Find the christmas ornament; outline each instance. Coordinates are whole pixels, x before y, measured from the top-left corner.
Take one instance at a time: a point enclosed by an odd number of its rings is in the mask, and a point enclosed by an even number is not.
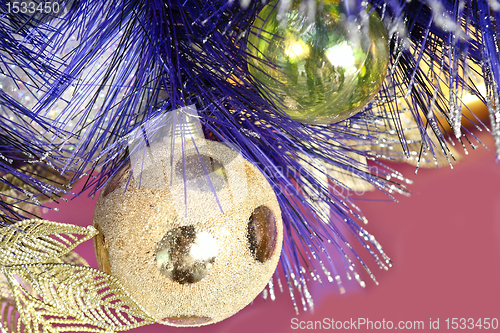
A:
[[[161,278],[186,288],[195,287],[215,276],[220,252],[217,235],[194,224],[194,230],[180,222],[193,221],[205,210],[213,224],[218,214],[232,212],[224,197],[209,198],[210,193],[223,192],[228,169],[212,157],[219,144],[206,143],[204,163],[214,170],[207,180],[186,174],[185,189],[138,173],[140,161],[158,162],[144,174],[168,177],[184,172],[194,162],[188,158],[178,168],[147,155],[148,143],[139,147],[127,144],[130,137],[142,132],[147,121],[168,114],[180,105],[196,104],[204,131],[214,139],[232,147],[260,170],[274,190],[282,213],[284,236],[280,270],[276,270],[275,281],[286,280],[295,310],[314,308],[308,285],[312,280],[333,282],[343,292],[343,279],[354,279],[366,286],[356,269],[361,266],[376,283],[370,264],[362,260],[368,253],[381,270],[392,265],[379,243],[362,225],[367,221],[347,192],[331,189],[328,185],[360,180],[396,199],[395,193],[407,193],[408,179],[382,162],[385,157],[395,160],[414,155],[419,161],[427,150],[427,161],[452,161],[449,136],[445,128],[451,128],[458,144],[480,147],[481,143],[462,123],[462,100],[466,92],[476,96],[487,106],[491,126],[471,117],[477,128],[489,130],[496,139],[497,150],[500,154],[499,64],[498,33],[499,6],[490,1],[353,1],[334,3],[327,1],[278,2],[278,22],[303,22],[320,39],[310,45],[305,33],[289,47],[281,46],[282,58],[263,57],[252,48],[266,50],[275,35],[255,28],[267,24],[255,19],[266,5],[259,1],[149,0],[116,1],[72,0],[67,12],[39,24],[24,18],[14,27],[6,3],[1,1],[0,34],[0,72],[11,82],[22,81],[12,92],[12,85],[0,91],[0,171],[2,183],[15,190],[24,189],[35,196],[46,192],[46,182],[30,175],[41,171],[19,167],[28,163],[41,163],[69,176],[69,186],[84,176],[84,190],[92,196],[105,187],[109,197],[124,189],[118,173],[126,156],[130,158],[131,189],[158,194],[166,188],[176,196],[163,211],[178,217],[170,235],[158,233],[147,262]],[[96,270],[36,262],[28,255],[26,263],[2,266],[3,272],[17,272],[9,285],[19,301],[23,324],[32,326],[82,323],[96,332],[125,329],[160,319],[146,313],[113,276]],[[286,114],[289,108],[293,114],[303,101],[286,98],[294,92],[298,97],[320,96],[315,100],[339,95],[337,90],[323,95],[323,89],[341,74],[346,59],[357,59],[355,51],[382,39],[391,51],[384,58],[372,55],[385,49],[377,46],[366,55],[373,62],[364,64],[365,75],[371,75],[374,62],[389,60],[389,70],[380,90],[363,109],[362,104],[373,93],[352,83],[349,103],[339,99],[338,104],[350,103],[363,110],[340,122],[321,124],[294,121]],[[2,200],[0,218],[5,229],[13,228],[29,214],[12,208],[18,203]],[[114,239],[105,230],[99,248],[103,270],[112,271],[115,250],[107,245]],[[123,323],[119,315],[93,322],[90,313],[120,314],[129,309],[143,319]],[[328,39],[323,36],[343,36],[332,51],[349,57],[336,57],[319,54]],[[287,81],[279,79],[286,69],[297,74],[298,92],[285,90]],[[188,208],[194,199],[186,194],[196,190],[208,195],[198,211]],[[192,261],[191,251],[200,244],[213,245],[200,260]],[[267,245],[260,251],[257,242],[249,248],[253,258],[267,258]],[[310,52],[301,69],[305,76],[298,76],[299,64],[287,59]],[[80,40],[64,59],[61,52],[73,35]],[[386,41],[377,27],[382,26],[372,11],[379,13],[389,34]],[[483,76],[486,88],[482,94],[470,77]],[[99,59],[113,44],[116,48],[102,67]],[[50,117],[51,105],[66,105],[57,117]],[[39,99],[35,105],[18,94],[28,91]],[[65,144],[75,145],[70,156],[58,153]],[[73,303],[69,289],[78,297],[88,294],[90,298]],[[185,238],[190,256],[174,241]],[[138,220],[128,229],[140,230],[147,221]],[[335,21],[340,28],[332,33],[322,34]],[[143,277],[134,275],[128,283],[138,285]],[[37,237],[22,254],[36,249]],[[270,46],[279,45],[289,35],[283,35]],[[267,295],[276,295],[270,279]],[[92,121],[92,107],[102,104]],[[406,113],[414,119],[408,125],[402,116]],[[334,21],[324,20],[326,13],[334,13]],[[47,303],[53,290],[58,301]],[[277,80],[262,77],[259,68]],[[264,21],[274,22],[273,12]],[[98,289],[100,280],[109,289]],[[185,323],[189,318],[172,317]],[[329,59],[342,60],[334,66]],[[340,9],[324,12],[333,5]],[[22,288],[14,281],[25,280]],[[203,314],[178,314],[197,317]],[[345,231],[357,241],[346,238]],[[44,238],[39,243],[52,244]]]
[[[389,59],[388,38],[386,28],[375,11],[369,16],[365,11],[361,11],[362,16],[356,21],[347,16],[342,2],[327,0],[329,1],[316,1],[316,13],[312,18],[300,1],[294,1],[289,10],[283,14],[279,13],[279,2],[275,1],[265,6],[256,18],[248,39],[249,60],[249,71],[261,84],[260,91],[293,119],[304,123],[315,124],[327,124],[343,120],[361,111],[379,90],[386,76]]]
[[[100,269],[120,280],[123,286],[157,322],[174,326],[198,326],[217,322],[231,316],[252,301],[264,288],[274,272],[280,255],[282,232],[280,208],[272,188],[260,171],[237,152],[222,143],[205,140],[199,127],[191,121],[195,117],[182,108],[178,119],[174,111],[167,122],[171,128],[163,139],[150,144],[152,135],[146,130],[144,149],[138,150],[137,159],[123,169],[111,178],[99,197],[94,216],[94,225],[100,233],[96,239],[95,246]],[[136,151],[139,144],[134,144],[129,150]],[[143,172],[132,171],[139,165]]]

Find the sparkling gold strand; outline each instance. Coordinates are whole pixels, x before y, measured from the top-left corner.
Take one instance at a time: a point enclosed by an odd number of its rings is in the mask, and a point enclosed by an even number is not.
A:
[[[17,332],[21,332],[18,327],[21,323],[17,309],[12,291],[4,275],[0,273],[0,309],[2,309],[1,315],[0,328],[2,333],[7,332],[12,333]]]
[[[72,264],[80,266],[89,266],[88,262],[81,256],[77,253],[73,251],[71,251],[56,259],[55,263],[61,263]]]
[[[68,264],[50,264],[40,263],[17,266],[19,265],[1,268],[11,287],[21,319],[25,326],[24,332],[67,332],[71,331],[94,332],[103,332],[122,331],[149,324],[154,322],[145,312],[128,294],[116,279],[95,269],[87,267]]]
[[[90,268],[83,258],[71,250],[77,245],[95,235],[97,231],[92,227],[86,228],[36,219],[22,221],[11,226],[0,229],[0,303],[2,307],[0,332],[32,333],[39,332],[57,333],[62,332],[92,332],[107,333],[126,330],[152,323],[152,319],[127,293],[116,279],[95,269]]]
[[[0,244],[0,264],[5,266],[46,262],[51,259],[59,257],[68,253],[79,244],[93,237],[97,232],[92,226],[84,227],[59,223],[38,219],[28,219],[10,226],[0,228],[0,236],[2,240]]]

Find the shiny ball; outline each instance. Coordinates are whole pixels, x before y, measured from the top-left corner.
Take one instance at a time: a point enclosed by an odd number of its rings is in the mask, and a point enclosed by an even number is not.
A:
[[[303,123],[314,124],[327,124],[341,121],[361,111],[379,90],[386,76],[389,59],[388,38],[386,29],[376,12],[354,24],[345,17],[338,0],[317,1],[317,9],[314,19],[300,6],[301,2],[294,1],[289,12],[278,15],[279,2],[272,2],[263,8],[254,22],[248,40],[249,60],[249,71],[263,86],[259,89],[263,95],[272,101],[293,119]]]
[[[128,166],[116,173],[101,192],[95,211],[93,224],[99,232],[94,241],[99,268],[119,279],[127,292],[159,323],[175,326],[200,326],[220,321],[236,313],[248,304],[263,290],[275,271],[280,255],[283,235],[280,208],[273,190],[262,173],[238,153],[221,143],[197,139],[196,148],[191,145],[175,149],[173,155],[167,152],[169,145],[161,145],[155,148],[150,160],[138,161],[139,165],[143,165],[140,188],[138,174]]]

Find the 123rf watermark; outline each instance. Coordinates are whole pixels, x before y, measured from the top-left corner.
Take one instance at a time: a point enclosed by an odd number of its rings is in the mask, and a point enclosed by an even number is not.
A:
[[[407,320],[394,321],[385,319],[379,320],[372,320],[368,318],[351,318],[348,320],[336,320],[332,318],[324,318],[323,320],[309,321],[302,321],[297,318],[291,318],[291,328],[299,330],[389,330],[393,329],[406,330],[470,330],[474,329],[495,330],[499,329],[499,322],[497,318],[429,318],[429,320],[417,320],[413,321]]]

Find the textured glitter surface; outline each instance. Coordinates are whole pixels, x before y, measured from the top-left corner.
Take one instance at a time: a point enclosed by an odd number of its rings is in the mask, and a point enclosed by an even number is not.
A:
[[[59,223],[38,219],[30,219],[18,222],[12,227],[4,227],[0,228],[0,266],[22,265],[35,263],[46,262],[52,259],[65,255],[83,242],[91,238],[96,234],[96,230],[90,226],[85,228],[67,224]]]
[[[275,270],[280,254],[283,234],[280,209],[273,190],[263,175],[239,154],[221,143],[196,139],[195,144],[185,145],[183,149],[177,147],[172,154],[168,145],[161,142],[153,145],[150,150],[155,153],[142,155],[136,165],[143,166],[142,173],[127,170],[118,176],[122,181],[109,180],[112,190],[105,188],[97,204],[94,216],[94,225],[103,235],[101,241],[95,242],[98,253],[104,253],[108,258],[98,257],[100,267],[109,261],[110,273],[118,279],[139,304],[160,323],[176,326],[199,326],[217,322],[234,314],[252,301],[265,287]],[[204,276],[194,283],[179,283],[163,274],[157,263],[157,252],[164,244],[168,233],[184,227],[199,235],[204,235],[215,240],[217,247],[215,259]],[[276,242],[275,248],[267,247],[263,262],[257,261],[251,251],[248,236],[249,223],[254,212],[257,207],[266,207],[274,217],[276,231],[269,243]],[[194,183],[190,177],[183,178],[189,171],[189,164],[181,161],[188,161],[199,154],[210,157],[201,160],[217,162],[204,163],[210,178],[223,182],[224,186],[215,186],[216,191],[206,191],[206,184],[201,185],[199,176]],[[178,163],[182,163],[181,173],[176,171]],[[98,247],[107,247],[105,252]]]
[[[106,333],[127,330],[153,323],[153,319],[134,301],[115,278],[88,266],[86,261],[71,250],[80,243],[94,236],[97,232],[92,226],[84,227],[38,219],[22,220],[9,227],[0,228],[0,288],[3,310],[2,327],[6,327],[9,332],[61,332],[61,331]]]

